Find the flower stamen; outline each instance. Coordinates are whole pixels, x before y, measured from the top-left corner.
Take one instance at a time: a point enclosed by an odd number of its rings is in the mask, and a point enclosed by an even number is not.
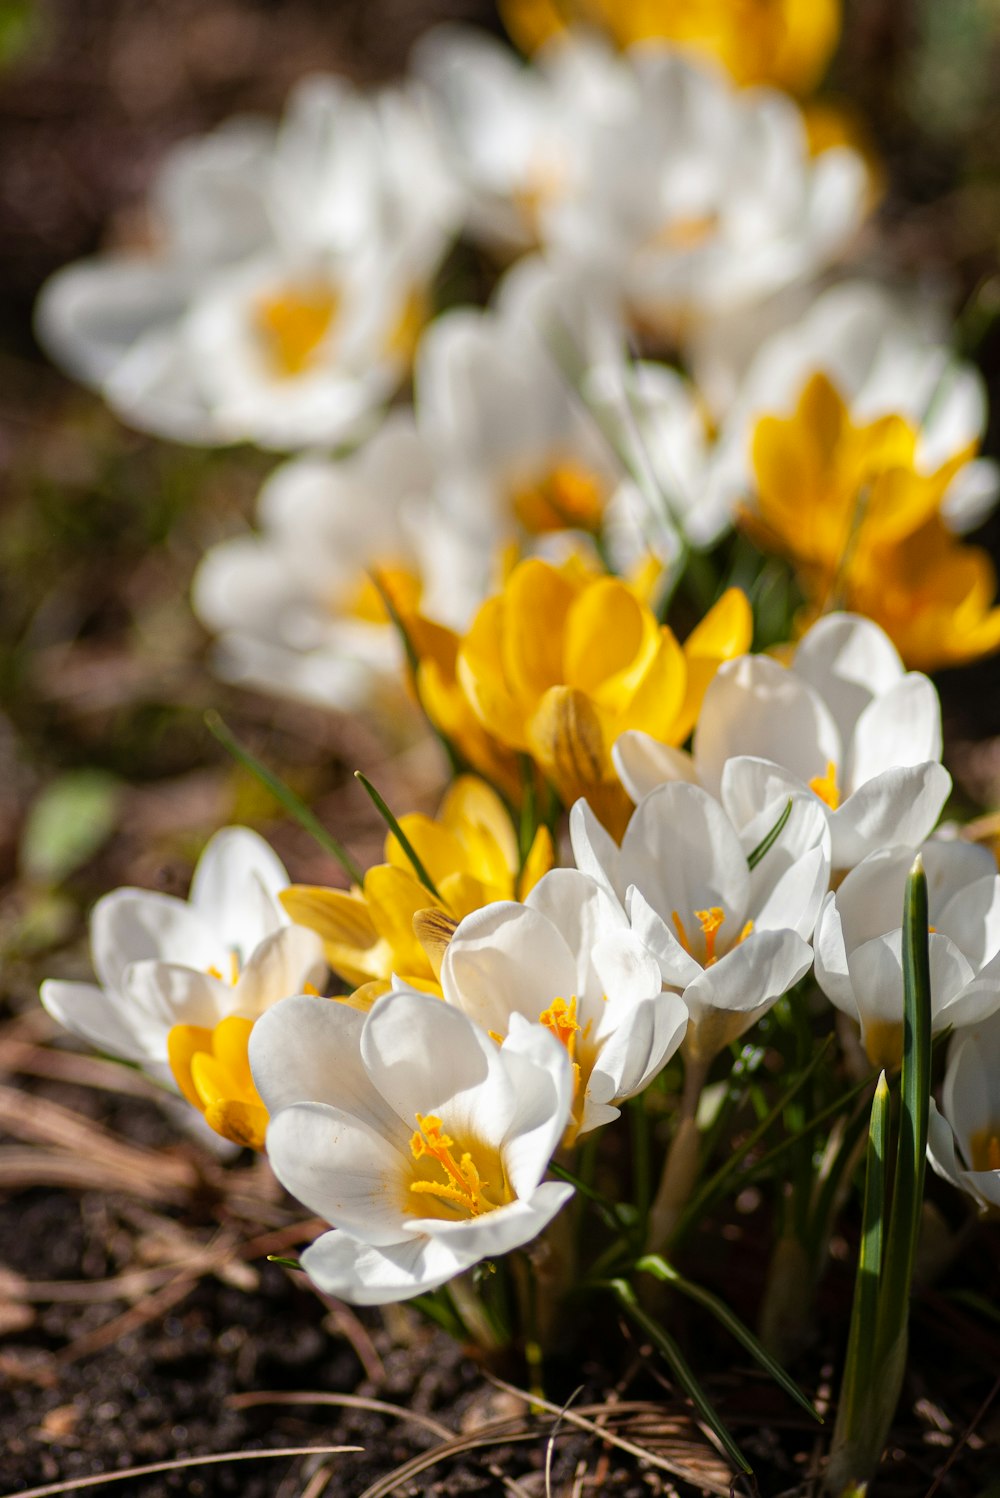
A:
[[[837,767],[833,761],[828,761],[824,775],[815,777],[808,782],[810,790],[834,812],[839,808],[841,798],[837,780]]]
[[[432,1115],[423,1116],[417,1113],[418,1128],[411,1137],[410,1148],[415,1161],[430,1157],[437,1162],[448,1178],[447,1182],[439,1182],[423,1179],[415,1181],[410,1186],[411,1193],[427,1195],[468,1213],[474,1217],[494,1209],[496,1204],[488,1200],[484,1194],[489,1183],[482,1180],[470,1153],[465,1151],[457,1161],[453,1153],[455,1141],[443,1131],[441,1119]]]

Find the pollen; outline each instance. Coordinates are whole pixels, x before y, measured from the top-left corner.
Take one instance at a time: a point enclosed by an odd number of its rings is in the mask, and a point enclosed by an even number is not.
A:
[[[470,1153],[466,1151],[457,1160],[455,1156],[455,1141],[444,1132],[441,1119],[432,1115],[416,1115],[418,1127],[410,1138],[410,1149],[415,1160],[435,1161],[446,1177],[444,1182],[425,1179],[415,1180],[409,1188],[415,1195],[427,1195],[444,1204],[474,1217],[494,1209],[496,1204],[488,1200],[484,1194],[489,1184],[482,1179]]]
[[[254,327],[273,373],[281,378],[293,378],[304,374],[312,363],[317,350],[329,332],[338,311],[339,299],[335,291],[324,283],[320,282],[298,287],[288,287],[258,300],[253,311]]]
[[[833,761],[828,761],[824,775],[812,778],[809,782],[809,789],[832,810],[836,811],[840,804],[841,797],[837,782],[837,767]]]
[[[703,966],[707,968],[715,964],[719,958],[716,948],[718,934],[726,919],[724,910],[719,906],[693,912],[704,938],[704,957]],[[689,955],[694,956],[690,938],[685,924],[679,912],[674,910],[671,915],[681,946]],[[738,945],[745,941],[754,929],[752,920],[748,920],[742,928],[733,946]]]

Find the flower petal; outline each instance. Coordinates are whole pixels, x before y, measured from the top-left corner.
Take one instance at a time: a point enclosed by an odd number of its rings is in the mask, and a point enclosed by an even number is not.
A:
[[[926,838],[937,820],[951,788],[951,777],[941,764],[930,762],[914,766],[902,766],[886,770],[861,786],[830,816],[832,840],[832,862],[835,869],[851,868],[870,853],[892,845],[903,845],[915,848]]]
[[[638,802],[658,785],[669,781],[680,780],[698,783],[693,757],[685,751],[660,742],[649,734],[638,730],[628,730],[617,738],[612,748],[612,759],[616,772],[632,800]]]

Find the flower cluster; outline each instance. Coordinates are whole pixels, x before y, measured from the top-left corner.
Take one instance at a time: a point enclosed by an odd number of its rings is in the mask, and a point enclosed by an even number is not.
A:
[[[372,98],[330,78],[301,84],[278,127],[233,123],[175,152],[155,185],[159,251],[69,267],[43,294],[38,329],[51,351],[138,427],[204,444],[249,440],[290,454],[265,481],[254,530],[216,544],[199,565],[192,592],[222,675],[343,711],[392,709],[403,732],[433,731],[451,771],[437,815],[388,810],[384,859],[341,886],[295,885],[257,835],[238,827],[216,834],[197,868],[189,902],[120,889],[94,908],[91,945],[98,983],[45,983],[48,1013],[92,1045],[140,1066],[186,1099],[217,1135],[266,1152],[278,1179],[331,1227],[302,1259],[320,1289],[365,1305],[438,1292],[468,1306],[471,1266],[522,1249],[557,1289],[573,1283],[585,1201],[603,1213],[602,1273],[665,1251],[717,1184],[702,1168],[762,1059],[791,1089],[771,1114],[755,1096],[761,1136],[807,1085],[818,1122],[801,1124],[796,1223],[850,1182],[855,1090],[912,1065],[913,931],[907,889],[915,858],[925,870],[929,1035],[951,1031],[940,1109],[930,1107],[930,1162],[984,1211],[1000,1209],[1000,873],[964,828],[939,826],[951,791],[934,670],[1000,648],[993,563],[964,537],[991,512],[1000,478],[978,451],[988,420],[980,376],[950,348],[943,307],[866,271],[860,239],[878,173],[850,136],[797,101],[817,80],[840,26],[836,5],[590,4],[579,32],[567,7],[508,0],[503,10],[530,63],[487,35],[449,26],[419,42],[407,81]],[[448,253],[494,280],[487,305],[450,306],[438,273]],[[808,1194],[820,1153],[844,1180]],[[827,1217],[802,1241],[827,1242]]]

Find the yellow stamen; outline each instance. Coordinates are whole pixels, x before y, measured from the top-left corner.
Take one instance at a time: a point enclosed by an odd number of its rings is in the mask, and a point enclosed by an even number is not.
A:
[[[475,1216],[494,1209],[496,1204],[486,1199],[484,1192],[489,1183],[482,1180],[469,1152],[465,1152],[457,1162],[453,1154],[455,1141],[443,1131],[441,1120],[433,1115],[423,1116],[417,1113],[418,1128],[411,1137],[410,1146],[414,1159],[420,1160],[428,1157],[436,1161],[449,1179],[443,1183],[422,1179],[411,1183],[410,1190],[415,1194],[426,1194]]]
[[[977,1171],[1000,1171],[1000,1128],[987,1128],[972,1135],[969,1142],[973,1169]]]
[[[725,919],[724,911],[719,907],[713,907],[708,909],[695,912],[696,918],[699,922],[705,939],[705,961],[704,966],[710,966],[717,961],[715,950],[716,936]]]
[[[329,286],[319,282],[299,287],[290,287],[258,300],[253,311],[254,327],[273,373],[282,378],[293,378],[306,372],[317,350],[329,331],[338,310],[339,300],[337,293]]]
[[[684,924],[678,911],[674,910],[672,913],[672,919],[675,926],[680,944],[689,955],[693,955],[688,935]]]
[[[834,762],[828,761],[824,775],[815,777],[809,781],[809,789],[832,810],[836,811],[840,804],[840,793],[837,783],[837,768]]]
[[[206,974],[221,982],[228,982],[231,987],[236,987],[240,977],[240,964],[238,955],[231,950],[229,955],[230,965],[230,973],[228,981],[223,975],[220,969],[214,965],[206,969]]]
[[[539,1014],[539,1021],[566,1049],[573,1066],[574,1086],[574,1097],[578,1093],[580,1082],[580,1066],[576,1059],[577,1036],[585,1037],[590,1025],[583,1029],[577,1021],[577,1000],[574,994],[568,1002],[562,998],[556,998],[550,1006]]]

